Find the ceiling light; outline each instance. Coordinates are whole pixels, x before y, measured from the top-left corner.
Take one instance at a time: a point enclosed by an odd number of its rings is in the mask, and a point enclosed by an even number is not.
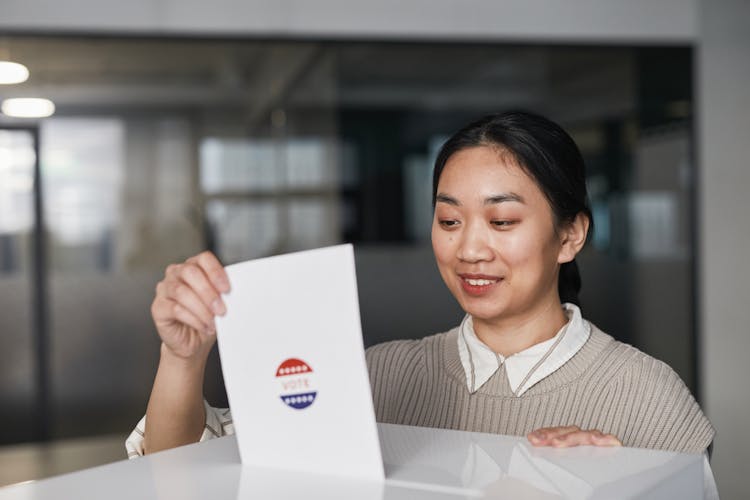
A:
[[[29,118],[41,118],[51,116],[55,111],[55,106],[53,102],[47,99],[37,98],[11,98],[3,101],[0,107],[2,113],[10,117]]]
[[[0,84],[14,84],[21,83],[27,80],[29,76],[29,72],[26,66],[19,63],[7,61],[0,61]]]

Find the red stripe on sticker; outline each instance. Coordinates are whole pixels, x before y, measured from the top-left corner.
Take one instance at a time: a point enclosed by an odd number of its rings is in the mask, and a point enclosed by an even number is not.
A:
[[[277,367],[276,377],[290,376],[304,374],[313,372],[312,368],[302,360],[297,358],[288,358],[280,364],[278,368]]]

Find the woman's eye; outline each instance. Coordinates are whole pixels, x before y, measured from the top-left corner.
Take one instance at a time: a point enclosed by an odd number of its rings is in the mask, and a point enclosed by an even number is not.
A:
[[[440,220],[439,223],[442,226],[446,228],[452,228],[458,225],[460,223],[456,220]]]
[[[516,223],[516,221],[510,220],[492,220],[491,223],[494,226],[501,228],[506,228],[511,226]]]

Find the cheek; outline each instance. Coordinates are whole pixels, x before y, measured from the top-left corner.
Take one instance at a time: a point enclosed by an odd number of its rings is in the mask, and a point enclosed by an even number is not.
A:
[[[506,233],[498,235],[497,242],[494,246],[498,249],[503,259],[506,263],[519,265],[533,259],[535,252],[539,252],[539,244],[523,232],[516,232],[512,233]]]
[[[451,257],[454,253],[454,236],[438,228],[433,228],[432,235],[432,245],[434,254],[439,265],[447,263],[451,260]]]
[[[556,254],[553,247],[556,240],[553,240],[554,234],[547,231],[541,231],[537,228],[530,228],[528,230],[515,232],[506,236],[501,243],[503,257],[507,262],[518,266],[525,265],[542,265],[550,260],[556,262]]]

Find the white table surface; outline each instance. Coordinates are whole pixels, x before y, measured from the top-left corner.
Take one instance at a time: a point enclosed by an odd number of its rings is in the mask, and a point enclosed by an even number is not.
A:
[[[566,449],[534,448],[523,438],[458,431],[378,424],[386,474],[385,483],[368,483],[334,475],[316,475],[295,471],[244,467],[240,464],[235,437],[227,437],[187,446],[137,459],[115,463],[53,478],[0,488],[0,500],[93,499],[115,500],[152,499],[284,499],[326,499],[399,500],[491,498],[532,499],[571,498],[581,499],[640,498],[658,499],[677,498],[686,500],[703,498],[702,456],[629,448],[605,448],[583,447]]]

